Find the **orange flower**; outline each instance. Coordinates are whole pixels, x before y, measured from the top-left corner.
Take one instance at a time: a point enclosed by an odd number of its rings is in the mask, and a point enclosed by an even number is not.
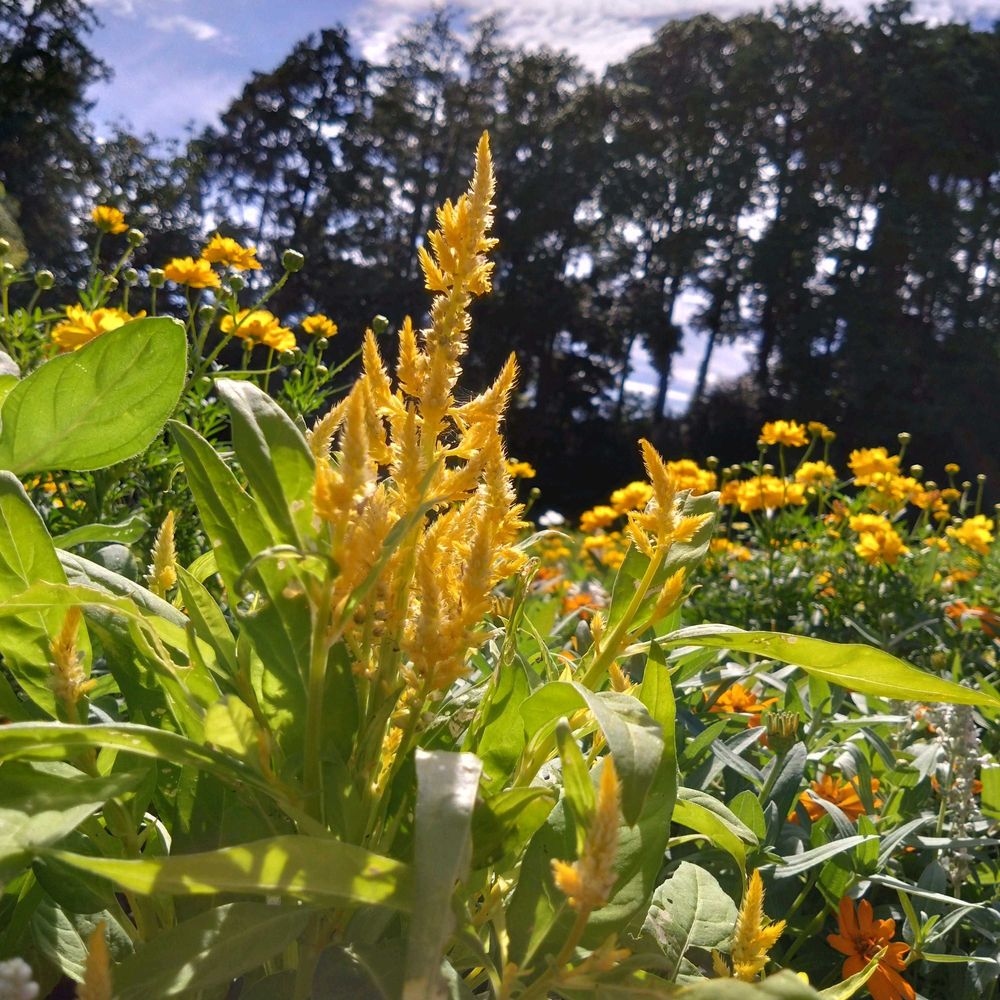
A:
[[[915,1000],[915,989],[899,974],[906,968],[905,959],[910,947],[904,943],[892,941],[895,931],[895,920],[874,920],[871,904],[864,900],[860,901],[856,914],[852,900],[846,897],[839,900],[838,933],[829,935],[827,939],[832,948],[846,956],[842,969],[842,977],[847,978],[860,972],[872,958],[885,948],[886,952],[879,960],[877,968],[867,986],[874,1000]]]
[[[816,796],[838,807],[850,820],[854,821],[867,811],[860,799],[857,788],[853,782],[843,781],[829,774],[824,774],[820,780],[811,782],[810,789]],[[813,823],[826,814],[824,808],[813,799],[809,792],[803,792],[799,799]],[[873,794],[879,789],[880,781],[874,777],[871,781],[871,790]],[[874,806],[881,806],[881,800],[874,798]],[[794,812],[788,817],[794,822],[797,818]]]
[[[739,683],[735,683],[722,693],[708,711],[715,713],[740,714],[749,714],[748,729],[760,725],[761,715],[766,709],[777,702],[778,698],[772,698],[760,701],[759,696]]]

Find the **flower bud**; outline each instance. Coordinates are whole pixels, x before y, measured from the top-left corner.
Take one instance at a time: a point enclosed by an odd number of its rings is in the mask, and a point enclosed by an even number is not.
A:
[[[2,275],[3,279],[9,280],[17,273],[17,269],[8,261],[4,261],[0,267],[0,275]]]
[[[300,377],[302,373],[300,368],[296,367],[291,370],[290,374],[294,377]]]
[[[119,286],[119,281],[117,277],[109,276],[104,279],[104,287],[106,291],[111,292],[115,291]]]
[[[374,317],[372,321],[371,327],[375,335],[379,336],[385,333],[389,327],[389,320],[383,315],[379,314]]]
[[[923,466],[916,464],[910,466],[910,475],[915,478],[920,479],[923,475],[925,470]]]
[[[232,274],[228,280],[229,287],[233,293],[238,293],[246,288],[247,283],[241,274]]]
[[[706,458],[705,463],[706,467],[710,470],[714,470],[719,466],[719,460],[716,456],[712,455]]]
[[[316,373],[322,376],[327,375],[329,371],[328,367],[324,364],[319,364],[316,368]]]
[[[982,483],[986,481],[987,477],[984,473],[978,473],[976,479],[977,477],[977,482]]]
[[[971,481],[967,480],[964,480],[961,485],[963,490],[967,490],[971,489],[972,485]]]
[[[795,711],[773,711],[765,714],[764,719],[767,738],[767,745],[777,753],[782,754],[787,753],[794,745],[798,741],[799,717]]]
[[[135,285],[138,280],[138,271],[132,267],[127,267],[122,272],[122,278],[125,283],[130,286]]]
[[[54,276],[50,270],[40,270],[34,274],[34,280],[37,287],[42,290],[52,289],[54,283]]]
[[[907,432],[901,432],[897,434],[897,439],[901,445],[905,445],[909,443],[912,439],[912,435]]]
[[[281,259],[282,266],[287,273],[295,273],[301,270],[304,265],[304,256],[298,251],[291,249],[286,249],[283,253]]]
[[[159,268],[151,268],[148,274],[149,285],[153,288],[161,288],[165,283],[165,272]]]
[[[145,240],[145,234],[140,230],[133,228],[128,230],[126,237],[129,245],[133,247],[136,247],[142,244]]]
[[[2,257],[9,253],[11,246],[10,242],[7,239],[0,237],[0,257]]]
[[[317,349],[322,352],[326,349],[329,343],[328,338],[324,337],[319,337],[315,342]]]
[[[775,471],[775,467],[772,463],[768,463],[764,465],[762,470],[764,474],[769,475],[773,475]]]
[[[215,312],[215,307],[208,305],[201,305],[197,311],[198,320],[204,323],[209,323],[213,319]]]

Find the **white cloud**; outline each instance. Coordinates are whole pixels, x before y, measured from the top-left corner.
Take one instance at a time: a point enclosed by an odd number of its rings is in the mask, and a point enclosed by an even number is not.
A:
[[[222,39],[222,33],[218,28],[208,22],[180,14],[176,14],[166,17],[151,16],[148,23],[157,30],[170,33],[175,32],[186,34],[193,39],[199,42],[210,42]]]
[[[582,0],[507,0],[506,4],[491,0],[465,0],[456,6],[472,19],[491,14],[499,14],[507,39],[516,44],[570,49],[590,69],[598,73],[650,39],[655,28],[670,18],[686,18],[706,11],[722,19],[776,5],[757,0]],[[409,22],[429,14],[436,6],[426,0],[370,0],[353,20],[368,58],[380,58]],[[1000,0],[915,0],[914,15],[931,22],[1000,18]],[[871,0],[845,0],[835,5],[857,19],[865,17]]]

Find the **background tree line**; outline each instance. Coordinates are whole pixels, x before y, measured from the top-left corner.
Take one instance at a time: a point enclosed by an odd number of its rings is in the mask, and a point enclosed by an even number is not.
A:
[[[347,356],[373,314],[420,316],[426,304],[415,253],[440,199],[461,189],[476,136],[490,129],[500,181],[496,293],[478,306],[470,362],[473,383],[486,381],[513,349],[524,373],[509,436],[518,457],[536,462],[545,503],[570,508],[590,503],[636,472],[634,438],[644,432],[668,454],[736,459],[751,449],[761,420],[789,416],[826,421],[847,447],[893,442],[900,429],[915,435],[910,457],[937,471],[948,460],[1000,480],[1000,88],[1000,31],[915,22],[906,0],[881,3],[859,22],[814,4],[724,20],[708,15],[663,24],[650,43],[594,79],[566,52],[512,48],[494,19],[467,26],[445,12],[434,14],[400,38],[382,65],[368,63],[344,28],[329,28],[303,39],[274,70],[254,74],[217,123],[171,145],[120,129],[97,141],[84,92],[110,71],[86,47],[95,20],[83,0],[0,0],[0,175],[34,263],[55,268],[68,287],[84,267],[80,222],[95,197],[120,206],[150,237],[142,252],[150,265],[184,253],[210,228],[257,242],[265,258],[290,245],[306,254],[309,265],[282,292],[277,306],[285,316],[323,310],[341,325],[330,354]],[[666,396],[682,339],[697,333],[705,347],[688,412],[669,417]],[[707,377],[714,349],[735,341],[753,346],[753,365],[744,377],[714,386]],[[640,347],[656,369],[655,392],[637,397],[625,387]],[[677,319],[681,301],[698,303],[685,330]]]

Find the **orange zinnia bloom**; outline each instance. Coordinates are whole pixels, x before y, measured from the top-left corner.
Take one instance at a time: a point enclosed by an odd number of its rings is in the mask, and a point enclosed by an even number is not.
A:
[[[811,782],[810,787],[813,793],[820,798],[837,806],[853,822],[866,811],[853,782],[843,781],[829,774],[824,774],[820,780]],[[813,823],[825,815],[825,811],[807,792],[803,792],[799,799]],[[871,781],[871,789],[873,793],[878,790],[880,782],[874,777]],[[875,798],[874,803],[876,807],[881,806],[881,800]],[[789,818],[794,821],[796,815],[793,811]]]
[[[915,1000],[915,990],[899,973],[906,968],[905,957],[910,947],[905,943],[892,941],[895,931],[895,920],[874,920],[872,906],[865,900],[860,901],[856,914],[852,900],[846,897],[839,900],[838,933],[827,936],[828,944],[846,957],[842,969],[842,977],[847,978],[861,971],[876,954],[887,948],[867,986],[874,1000]]]

